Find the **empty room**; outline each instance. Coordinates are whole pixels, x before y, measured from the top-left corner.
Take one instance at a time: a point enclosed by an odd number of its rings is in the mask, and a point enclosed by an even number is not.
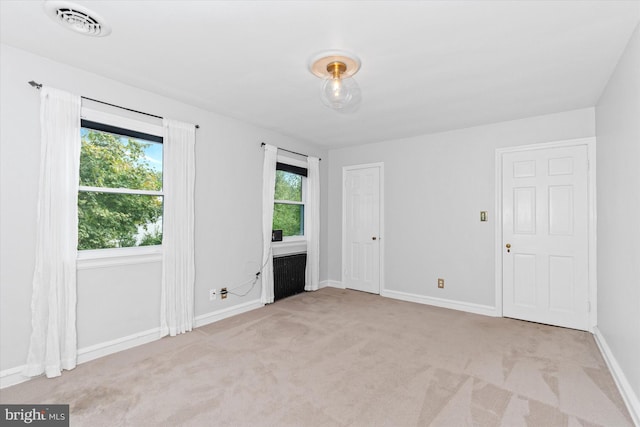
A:
[[[232,1],[0,0],[0,425],[158,426],[640,426],[640,1]]]

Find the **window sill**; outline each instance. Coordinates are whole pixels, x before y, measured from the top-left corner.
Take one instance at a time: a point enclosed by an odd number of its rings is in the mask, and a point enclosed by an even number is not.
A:
[[[162,261],[162,245],[148,246],[129,248],[101,249],[102,250],[86,250],[78,251],[77,266],[77,270],[109,267],[123,265],[150,263]]]
[[[305,237],[300,238],[294,238],[279,242],[272,242],[272,250],[273,256],[280,256],[293,254],[298,253],[306,252],[307,246]]]

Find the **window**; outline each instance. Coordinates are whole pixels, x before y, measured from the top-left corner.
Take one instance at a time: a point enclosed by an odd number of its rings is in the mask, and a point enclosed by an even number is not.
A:
[[[87,120],[82,120],[81,129],[80,184],[78,198],[78,250],[84,250],[158,245],[162,243],[163,189],[162,180],[162,137],[155,135]]]
[[[283,237],[304,236],[304,206],[305,202],[304,193],[304,187],[306,183],[307,169],[289,164],[278,162],[276,168],[276,178],[274,202],[273,230],[283,230]]]

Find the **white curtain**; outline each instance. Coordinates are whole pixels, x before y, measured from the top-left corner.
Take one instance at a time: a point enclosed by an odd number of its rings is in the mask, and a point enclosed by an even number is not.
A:
[[[194,321],[194,297],[195,275],[194,246],[194,197],[195,175],[195,125],[167,119],[163,119],[163,138],[164,166],[163,179],[164,201],[163,228],[163,256],[161,302],[161,334],[174,336],[192,330]]]
[[[277,155],[277,148],[265,143],[264,150],[263,177],[262,210],[262,219],[263,241],[262,262],[263,266],[261,278],[262,278],[262,285],[261,302],[265,304],[274,303],[273,258],[271,248],[271,243],[273,223],[273,217]]]
[[[319,224],[320,218],[319,209],[320,205],[319,182],[319,158],[308,156],[307,187],[304,218],[304,232],[306,237],[307,245],[306,279],[305,286],[305,291],[313,291],[318,290],[319,286]]]
[[[32,315],[32,328],[26,366],[23,372],[25,376],[36,376],[45,373],[47,377],[60,376],[63,369],[71,370],[76,366],[77,352],[76,313],[76,269],[78,225],[77,203],[79,182],[80,138],[80,117],[81,101],[79,96],[44,86],[41,90],[40,122],[41,128],[41,151],[36,233],[36,248],[31,307]]]

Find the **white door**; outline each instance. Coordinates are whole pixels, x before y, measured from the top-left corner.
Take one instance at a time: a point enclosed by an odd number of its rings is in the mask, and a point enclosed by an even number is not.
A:
[[[586,145],[555,148],[538,149],[502,154],[503,204],[503,316],[584,330],[588,330],[589,322],[588,253],[588,161]]]
[[[343,171],[344,185],[343,208],[343,284],[347,288],[379,294],[380,290],[380,220],[381,216],[380,187],[381,165],[354,167],[346,167]]]

